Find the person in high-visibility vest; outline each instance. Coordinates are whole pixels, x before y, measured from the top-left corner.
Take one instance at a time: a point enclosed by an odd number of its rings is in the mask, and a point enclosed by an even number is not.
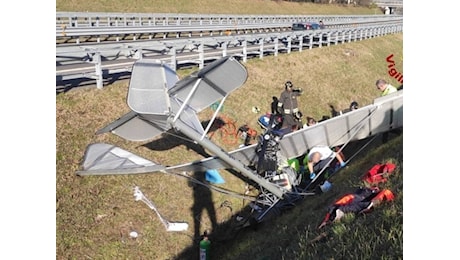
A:
[[[380,79],[376,81],[376,86],[381,92],[381,96],[385,96],[392,93],[396,92],[399,90],[397,88],[391,85],[384,80],[382,79]],[[382,135],[382,143],[386,143],[388,140],[388,138],[389,132],[385,132]],[[398,135],[402,132],[401,131],[400,129],[394,129],[390,131]]]
[[[381,96],[385,96],[392,93],[397,92],[397,88],[388,83],[383,79],[378,79],[376,82],[376,86],[381,92]]]

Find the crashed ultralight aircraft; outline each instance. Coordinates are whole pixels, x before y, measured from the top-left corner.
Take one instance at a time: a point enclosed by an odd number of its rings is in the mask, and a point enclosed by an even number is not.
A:
[[[103,143],[90,144],[86,149],[81,169],[77,175],[99,175],[138,174],[158,172],[167,172],[171,173],[203,171],[218,169],[231,169],[239,173],[260,192],[258,196],[252,199],[253,214],[250,219],[260,222],[271,210],[293,205],[295,201],[305,196],[315,194],[310,192],[312,187],[320,184],[321,172],[301,189],[302,176],[290,167],[279,167],[281,160],[298,157],[308,152],[314,145],[343,146],[351,141],[364,139],[402,126],[403,91],[374,100],[372,104],[322,122],[310,127],[289,133],[281,133],[269,127],[259,136],[259,143],[228,152],[206,137],[221,108],[217,108],[207,126],[203,126],[196,115],[219,100],[221,107],[230,93],[244,84],[248,76],[246,68],[234,57],[224,57],[213,62],[196,72],[180,80],[174,71],[165,64],[152,59],[142,59],[135,62],[132,70],[127,99],[127,103],[131,111],[95,133],[100,134],[110,132],[130,141],[145,141],[171,130],[178,131],[210,151],[214,156],[197,161],[169,167],[158,164],[115,146]]]

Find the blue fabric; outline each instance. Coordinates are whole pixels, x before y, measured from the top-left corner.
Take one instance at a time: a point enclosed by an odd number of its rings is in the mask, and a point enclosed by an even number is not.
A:
[[[332,186],[332,184],[326,180],[321,186],[320,184],[320,188],[323,193],[324,193],[330,190]]]
[[[342,168],[346,166],[346,164],[347,163],[343,162],[341,163],[340,164],[340,165]]]
[[[212,183],[219,184],[225,183],[225,181],[221,176],[217,170],[207,170],[205,173],[205,177],[206,181],[208,181]]]

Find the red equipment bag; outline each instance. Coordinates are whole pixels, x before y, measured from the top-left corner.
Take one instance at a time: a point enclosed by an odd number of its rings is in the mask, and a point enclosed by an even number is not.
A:
[[[370,184],[375,184],[382,183],[387,181],[386,176],[387,178],[389,174],[393,173],[396,167],[396,165],[392,163],[386,163],[384,164],[377,164],[372,167],[366,174],[363,178],[364,181]]]

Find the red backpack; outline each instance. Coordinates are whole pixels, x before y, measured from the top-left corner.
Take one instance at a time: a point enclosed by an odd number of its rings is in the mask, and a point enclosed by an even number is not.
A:
[[[393,173],[396,167],[396,165],[392,163],[387,163],[383,164],[377,164],[372,167],[366,174],[363,178],[363,182],[364,181],[370,184],[375,184],[382,183],[387,181],[386,176],[387,178],[389,174]]]

